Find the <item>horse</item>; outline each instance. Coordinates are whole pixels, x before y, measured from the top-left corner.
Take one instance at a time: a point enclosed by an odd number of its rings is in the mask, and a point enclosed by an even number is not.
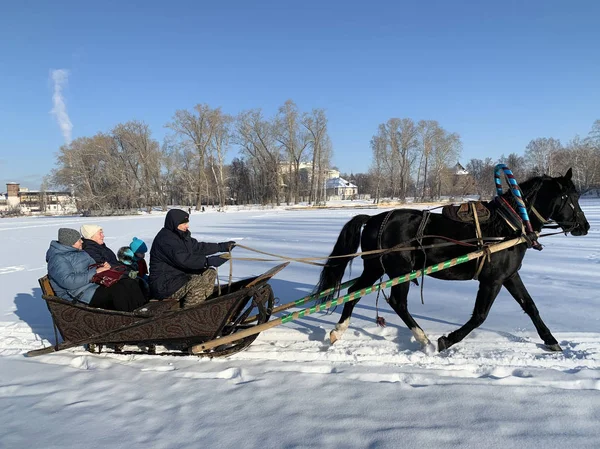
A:
[[[355,257],[360,243],[364,268],[362,273],[348,290],[348,294],[371,286],[386,273],[391,279],[431,265],[462,256],[473,250],[473,245],[466,242],[477,240],[480,248],[483,241],[495,241],[522,236],[525,232],[523,227],[517,227],[506,210],[516,215],[510,205],[518,208],[518,201],[509,191],[484,204],[489,213],[489,220],[479,223],[463,223],[455,221],[442,214],[410,209],[395,209],[375,215],[357,215],[345,224],[321,273],[316,290],[323,291],[332,287],[339,291],[340,283],[348,263]],[[523,243],[488,255],[483,262],[474,260],[429,274],[434,278],[451,281],[477,279],[479,284],[472,316],[462,327],[437,340],[437,348],[440,352],[463,340],[469,333],[484,322],[503,285],[532,321],[546,348],[551,351],[563,351],[559,344],[543,321],[519,274],[523,258],[528,247],[539,245],[536,234],[552,220],[564,233],[579,236],[586,235],[590,226],[579,204],[579,194],[572,180],[572,169],[563,176],[553,177],[546,175],[531,178],[521,185],[522,198],[531,216],[529,234]],[[428,337],[409,312],[407,306],[409,283],[401,283],[392,287],[388,302],[412,333],[415,339],[426,349],[433,349]],[[330,333],[331,344],[340,338],[349,326],[351,314],[358,300],[345,303],[339,322]],[[397,251],[393,249],[412,244],[408,249]],[[379,254],[364,254],[381,250]],[[481,233],[475,238],[477,227]]]

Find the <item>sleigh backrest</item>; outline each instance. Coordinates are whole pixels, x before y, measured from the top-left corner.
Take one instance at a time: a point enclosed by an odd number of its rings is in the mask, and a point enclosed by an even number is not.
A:
[[[47,275],[39,279],[38,280],[40,286],[42,291],[42,294],[46,296],[56,296],[56,295],[52,287],[49,279]]]

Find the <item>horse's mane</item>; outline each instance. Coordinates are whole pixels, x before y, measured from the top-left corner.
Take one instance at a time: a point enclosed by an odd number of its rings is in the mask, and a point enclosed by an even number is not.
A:
[[[532,199],[534,199],[545,181],[552,180],[553,178],[547,175],[543,175],[541,176],[537,176],[530,178],[519,185],[523,194],[523,199],[527,202]],[[512,197],[512,193],[509,190],[502,195],[508,198],[509,196]]]
[[[545,182],[554,180],[555,182],[556,179],[548,175],[542,175],[540,176],[534,176],[519,184],[519,186],[522,192],[524,202],[525,202],[528,209],[535,203],[538,194]],[[517,203],[510,189],[509,189],[503,193],[502,197],[510,203],[515,208],[517,207]]]

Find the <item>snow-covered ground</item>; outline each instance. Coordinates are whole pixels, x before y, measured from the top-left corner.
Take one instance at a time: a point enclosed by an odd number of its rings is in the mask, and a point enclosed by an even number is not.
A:
[[[425,354],[398,318],[382,300],[379,305],[389,326],[379,329],[374,323],[376,293],[362,299],[356,308],[351,326],[343,339],[330,347],[326,338],[339,316],[340,308],[333,314],[321,313],[263,332],[248,350],[226,359],[209,360],[191,357],[91,354],[80,348],[33,358],[23,357],[24,352],[47,345],[53,340],[52,324],[36,280],[46,273],[44,255],[59,227],[78,227],[85,223],[99,223],[105,230],[107,244],[115,251],[136,236],[150,243],[163,224],[164,214],[106,218],[17,218],[0,220],[0,448],[373,448],[396,447],[437,448],[600,448],[600,277],[600,199],[586,199],[581,202],[592,228],[587,237],[555,236],[543,239],[544,251],[527,253],[521,273],[545,321],[565,351],[558,354],[544,351],[532,323],[506,291],[502,291],[484,325],[445,353]],[[359,211],[348,209],[324,210],[286,210],[282,209],[192,213],[191,228],[195,238],[213,241],[235,240],[263,251],[296,257],[327,256],[344,223]],[[471,316],[477,282],[445,282],[426,278],[423,306],[417,289],[411,289],[408,307],[432,340],[457,328]],[[270,282],[282,303],[305,296],[318,281],[319,267],[293,263]],[[236,279],[263,272],[277,263],[237,261],[233,267]],[[238,248],[232,254],[239,257],[256,255]],[[360,274],[361,260],[355,261],[352,276]],[[228,264],[219,269],[223,281],[228,276]]]

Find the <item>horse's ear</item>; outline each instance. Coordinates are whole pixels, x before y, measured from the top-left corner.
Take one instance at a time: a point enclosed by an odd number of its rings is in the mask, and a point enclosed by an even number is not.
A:
[[[564,177],[567,181],[571,180],[572,176],[572,168],[569,168],[567,172],[564,176]]]

